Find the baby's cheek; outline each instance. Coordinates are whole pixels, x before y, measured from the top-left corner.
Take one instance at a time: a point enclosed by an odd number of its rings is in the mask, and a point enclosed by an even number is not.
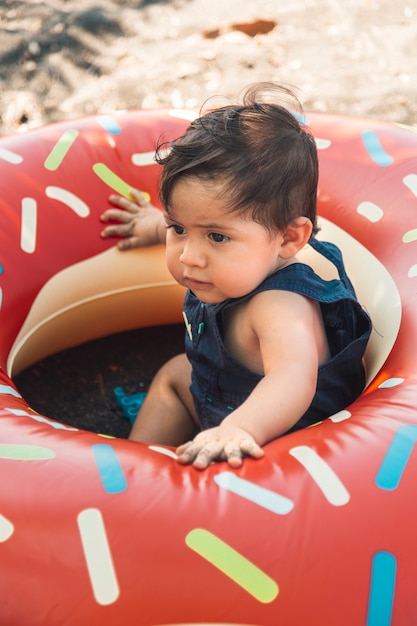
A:
[[[166,257],[166,263],[168,270],[173,277],[176,281],[181,283],[181,279],[182,277],[180,269],[180,263],[178,254],[175,250],[173,246],[169,245],[167,240],[166,251],[165,255]]]

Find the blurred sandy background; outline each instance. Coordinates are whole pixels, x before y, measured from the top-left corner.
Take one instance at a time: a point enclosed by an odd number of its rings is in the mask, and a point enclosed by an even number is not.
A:
[[[417,0],[36,0],[0,0],[0,134],[22,132],[49,122],[123,109],[167,107],[198,107],[209,97],[217,94],[232,98],[248,84],[260,80],[274,80],[295,85],[305,109],[381,118],[417,126]],[[156,370],[169,357],[183,349],[183,327],[166,327],[159,329],[144,329],[100,340],[45,359],[17,377],[16,382],[27,401],[40,412],[84,429],[125,437],[130,427],[116,407],[113,388],[121,385],[128,395],[147,388]]]
[[[122,109],[165,107],[196,107],[214,93],[233,97],[248,84],[257,80],[276,80],[295,85],[306,109],[374,117],[412,124],[417,124],[417,0],[96,0],[0,0],[0,133],[12,133],[54,121]]]

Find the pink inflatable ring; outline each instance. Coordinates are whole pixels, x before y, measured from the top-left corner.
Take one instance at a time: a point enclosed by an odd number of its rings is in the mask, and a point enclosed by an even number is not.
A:
[[[138,444],[81,431],[36,413],[21,396],[10,377],[46,355],[100,336],[129,329],[181,321],[183,293],[167,273],[162,247],[120,253],[111,241],[101,240],[99,218],[111,190],[125,194],[131,185],[147,192],[157,202],[158,167],[153,160],[154,143],[162,135],[168,140],[182,133],[193,114],[179,111],[140,111],[57,124],[0,141],[0,511],[0,623],[9,626],[92,626],[216,623],[306,626],[406,626],[417,623],[416,499],[415,493],[417,422],[417,135],[405,127],[368,120],[309,113],[306,121],[317,139],[320,161],[319,206],[321,237],[339,243],[360,300],[372,316],[374,328],[367,353],[368,386],[359,399],[345,410],[319,424],[267,444],[263,460],[246,460],[241,470],[233,471],[220,462],[203,472],[177,465],[171,449]],[[328,274],[328,267],[315,264],[314,251],[304,251],[319,273]]]

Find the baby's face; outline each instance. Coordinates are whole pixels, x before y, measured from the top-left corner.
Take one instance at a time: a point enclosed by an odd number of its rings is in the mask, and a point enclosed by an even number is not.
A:
[[[221,186],[217,183],[203,181],[193,177],[178,180],[171,194],[171,203],[165,214],[167,227],[166,254],[168,268],[177,282],[191,290],[202,301],[208,303],[217,303],[229,298],[236,298],[251,292],[269,275],[277,270],[284,262],[280,255],[283,239],[282,233],[272,234],[262,226],[254,221],[246,214],[231,213]]]

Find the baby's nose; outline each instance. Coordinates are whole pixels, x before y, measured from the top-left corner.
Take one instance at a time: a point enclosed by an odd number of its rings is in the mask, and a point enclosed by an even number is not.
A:
[[[204,266],[206,263],[206,257],[203,251],[201,246],[197,242],[193,242],[187,241],[185,243],[180,256],[180,260],[184,265],[191,266]]]

